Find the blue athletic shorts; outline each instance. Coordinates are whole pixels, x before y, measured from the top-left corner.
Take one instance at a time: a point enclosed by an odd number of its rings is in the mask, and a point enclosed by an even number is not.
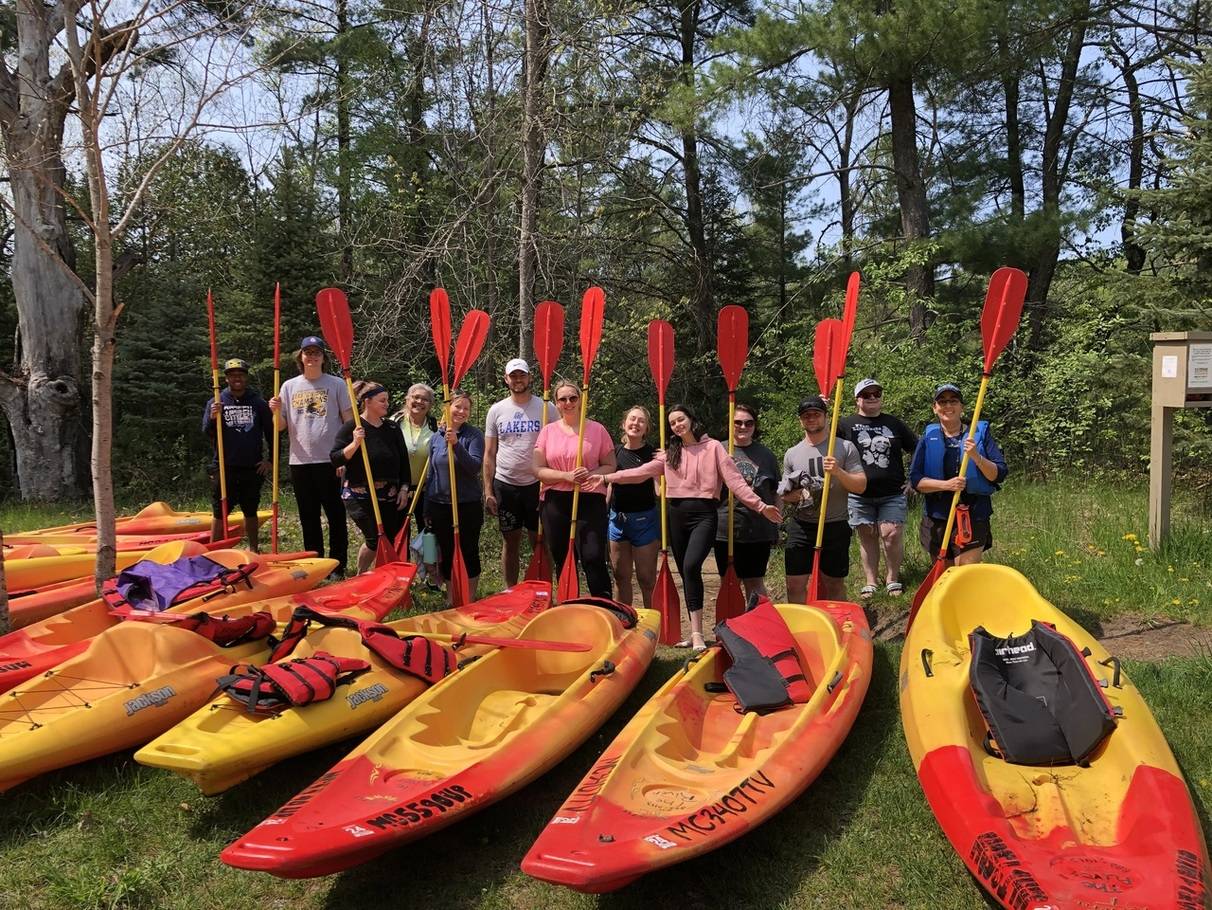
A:
[[[641,547],[660,539],[660,523],[659,506],[648,510],[635,512],[621,512],[611,509],[609,513],[608,537],[611,542],[628,542],[634,547]]]

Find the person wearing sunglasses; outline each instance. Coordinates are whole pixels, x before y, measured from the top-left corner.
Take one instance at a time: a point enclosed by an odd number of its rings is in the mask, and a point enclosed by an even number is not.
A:
[[[884,592],[891,597],[898,597],[905,591],[899,579],[904,549],[903,534],[907,511],[907,488],[904,460],[916,450],[917,436],[897,417],[883,412],[883,387],[875,378],[859,380],[855,388],[856,413],[839,421],[838,436],[853,442],[859,452],[868,486],[861,493],[848,495],[848,521],[859,537],[861,564],[866,579],[859,596],[868,601],[879,591],[879,569],[881,544],[885,561]]]
[[[781,469],[774,453],[757,440],[760,435],[758,409],[751,404],[737,403],[733,422],[734,444],[733,460],[741,476],[766,504],[778,504],[777,488],[781,477]],[[768,596],[764,580],[772,547],[778,538],[778,527],[750,508],[736,502],[734,509],[733,561],[736,574],[742,583],[747,601],[751,595]],[[722,578],[727,570],[728,552],[728,508],[726,491],[721,489],[714,554],[719,573]]]
[[[581,467],[576,466],[579,434],[580,392],[574,382],[562,381],[555,386],[554,393],[559,419],[546,424],[539,433],[534,448],[534,472],[542,484],[540,513],[545,541],[550,549],[557,578],[568,555],[574,489],[580,486],[576,533],[576,554],[592,596],[612,597],[611,572],[608,563],[608,517],[605,491],[599,480],[600,476],[616,469],[614,442],[605,427],[597,421],[586,420],[583,439]]]

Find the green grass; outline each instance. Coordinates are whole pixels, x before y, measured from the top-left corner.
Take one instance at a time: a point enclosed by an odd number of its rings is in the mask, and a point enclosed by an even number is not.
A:
[[[343,875],[292,883],[232,870],[217,862],[217,852],[333,764],[350,747],[347,743],[293,759],[217,798],[202,797],[183,779],[134,764],[128,752],[44,776],[0,796],[0,910],[56,908],[323,908],[367,905],[478,908],[716,908],[982,908],[989,907],[938,829],[919,789],[900,730],[896,683],[899,645],[879,643],[870,692],[854,729],[835,759],[807,793],[769,823],[720,851],[644,879],[616,895],[593,898],[531,880],[517,869],[518,862],[550,816],[626,720],[678,665],[682,656],[663,648],[629,702],[579,750],[535,784],[474,818]],[[1145,502],[1142,490],[1055,486],[1012,488],[998,497],[993,556],[1023,570],[1047,597],[1089,625],[1122,613],[1193,619],[1208,624],[1212,574],[1207,567],[1209,520],[1181,498],[1174,537],[1164,553],[1139,552],[1128,534],[1144,539]],[[1212,789],[1212,655],[1126,666],[1161,721],[1194,793],[1208,835]],[[88,511],[4,505],[3,524],[8,531],[57,523]],[[917,551],[905,575],[911,586],[924,573],[928,561]],[[484,591],[500,583],[495,559],[485,558]],[[299,547],[297,526],[288,514],[283,547]],[[417,591],[420,608],[438,608],[437,596]],[[490,531],[485,538],[485,554],[496,544]]]

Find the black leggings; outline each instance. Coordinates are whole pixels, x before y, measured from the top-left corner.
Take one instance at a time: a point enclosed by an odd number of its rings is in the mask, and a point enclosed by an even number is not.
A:
[[[712,499],[692,498],[671,498],[667,500],[668,510],[668,527],[670,544],[682,582],[688,611],[692,613],[703,609],[704,591],[702,567],[708,554],[712,551],[717,529],[717,501]]]
[[[478,578],[481,573],[481,563],[479,549],[484,513],[482,500],[460,501],[458,508],[460,549],[469,578]],[[450,578],[453,560],[454,541],[451,503],[427,499],[425,519],[426,525],[436,536],[440,552],[440,573],[445,580]]]
[[[607,560],[607,529],[608,519],[605,495],[598,494],[582,494],[579,498],[577,520],[576,555],[584,572],[591,596],[612,597],[612,582]],[[541,514],[544,536],[550,548],[556,573],[558,577],[568,550],[573,492],[550,490],[545,491]]]
[[[337,572],[343,574],[346,570],[348,547],[348,533],[345,507],[340,494],[340,482],[334,466],[328,462],[290,466],[290,475],[302,528],[304,549],[315,552],[320,558],[325,555],[323,528],[321,524],[321,508],[327,517],[329,532],[328,557],[338,561]]]

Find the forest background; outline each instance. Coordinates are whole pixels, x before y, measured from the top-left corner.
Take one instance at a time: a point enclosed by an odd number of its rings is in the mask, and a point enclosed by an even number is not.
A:
[[[204,488],[208,446],[198,427],[210,380],[205,302],[208,287],[217,299],[221,356],[249,359],[256,388],[272,392],[272,289],[283,287],[283,380],[295,372],[289,353],[302,335],[315,331],[314,293],[328,284],[347,288],[356,313],[355,375],[376,377],[400,397],[409,382],[437,380],[425,306],[429,287],[446,286],[456,315],[475,305],[494,316],[489,348],[472,375],[478,415],[503,392],[503,360],[529,351],[532,305],[550,297],[570,308],[561,374],[579,374],[574,329],[584,288],[597,283],[607,291],[606,328],[594,382],[593,416],[612,426],[632,402],[654,403],[641,339],[651,317],[673,320],[679,353],[669,398],[695,404],[714,433],[723,429],[727,395],[715,359],[715,312],[727,303],[748,309],[752,347],[740,394],[764,408],[767,442],[778,451],[798,436],[794,401],[814,387],[809,361],[814,323],[839,312],[847,273],[861,270],[863,289],[849,379],[878,375],[888,392],[887,409],[918,427],[929,418],[930,389],[945,378],[974,389],[979,373],[979,311],[989,273],[1002,264],[1024,268],[1031,278],[1022,330],[1000,364],[988,407],[1016,473],[1139,476],[1148,460],[1150,331],[1212,328],[1212,90],[1208,5],[1190,0],[838,0],[832,2],[497,0],[239,4],[192,0],[163,4],[17,1],[0,6],[0,124],[9,179],[0,220],[0,396],[0,496],[79,497],[89,488],[90,384],[113,358],[113,482],[126,502]],[[1183,481],[1212,492],[1212,409],[1179,415],[1176,457]]]

